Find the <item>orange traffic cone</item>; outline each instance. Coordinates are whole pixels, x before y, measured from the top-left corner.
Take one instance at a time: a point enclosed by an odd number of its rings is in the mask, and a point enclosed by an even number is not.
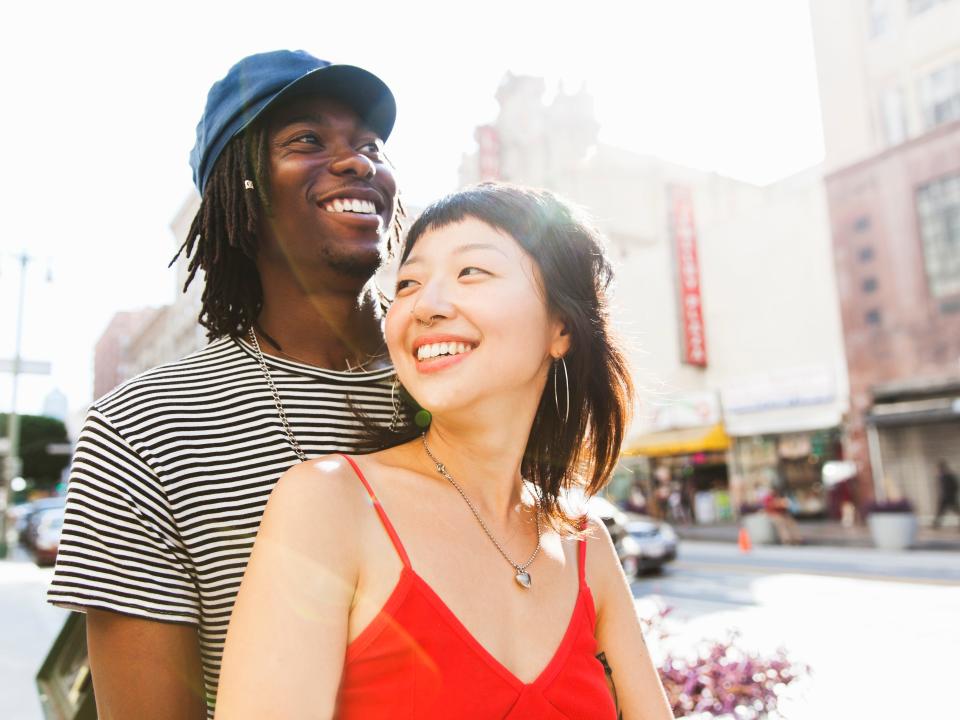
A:
[[[752,551],[752,544],[747,528],[743,527],[739,529],[738,544],[741,551],[745,553]]]

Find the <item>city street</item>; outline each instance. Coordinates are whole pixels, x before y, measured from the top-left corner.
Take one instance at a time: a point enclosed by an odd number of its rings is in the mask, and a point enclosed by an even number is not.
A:
[[[944,718],[945,690],[955,683],[954,649],[960,646],[960,554],[939,552],[883,553],[871,550],[832,548],[758,548],[746,555],[730,544],[683,542],[678,560],[660,575],[643,578],[632,584],[640,612],[647,616],[663,605],[672,607],[669,642],[678,650],[691,647],[702,638],[723,638],[729,630],[739,630],[744,648],[769,651],[783,645],[794,660],[810,665],[814,673],[792,690],[782,708],[788,720],[830,720],[842,718],[890,719],[907,717]],[[0,563],[0,717],[12,720],[40,720],[34,676],[63,621],[64,613],[43,603],[43,593],[51,570],[37,568],[23,555]]]

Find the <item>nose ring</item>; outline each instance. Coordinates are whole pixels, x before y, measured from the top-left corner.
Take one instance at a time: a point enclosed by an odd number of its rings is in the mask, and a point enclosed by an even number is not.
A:
[[[410,311],[411,316],[415,319],[417,323],[424,327],[431,328],[435,321],[436,316],[431,316],[429,322],[425,322],[425,321],[421,319],[416,317],[413,310]]]

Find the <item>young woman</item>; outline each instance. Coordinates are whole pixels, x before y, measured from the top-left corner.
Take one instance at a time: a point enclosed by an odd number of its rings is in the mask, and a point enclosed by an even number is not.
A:
[[[457,719],[577,720],[622,718],[664,720],[672,715],[642,636],[631,593],[603,523],[583,519],[563,501],[567,489],[600,490],[616,462],[633,391],[624,359],[611,336],[605,295],[612,275],[597,234],[551,193],[489,183],[457,193],[428,208],[411,228],[400,258],[396,297],[386,317],[386,338],[399,381],[389,449],[361,457],[331,456],[304,463],[283,475],[269,501],[230,624],[217,707],[217,718]],[[417,414],[400,399],[410,396],[426,411]]]

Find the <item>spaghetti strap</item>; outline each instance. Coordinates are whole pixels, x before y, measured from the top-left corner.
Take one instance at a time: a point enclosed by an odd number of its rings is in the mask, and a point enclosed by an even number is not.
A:
[[[386,514],[376,495],[355,461],[348,455],[342,454],[342,456],[351,466],[366,490],[374,507],[404,566],[409,569],[411,566],[408,556],[403,546],[395,529]]]

